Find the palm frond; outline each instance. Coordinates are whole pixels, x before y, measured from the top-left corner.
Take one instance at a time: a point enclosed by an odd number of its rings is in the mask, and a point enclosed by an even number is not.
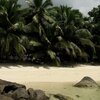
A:
[[[75,54],[81,57],[82,56],[82,52],[81,48],[78,47],[75,43],[71,42],[71,44],[75,52]]]
[[[67,46],[70,51],[70,55],[71,57],[75,57],[76,59],[77,55],[76,52],[74,47],[75,47],[74,43],[67,41]]]
[[[58,59],[55,52],[51,50],[47,50],[47,54],[48,54],[51,60],[55,62],[58,67],[60,64],[60,59]]]
[[[15,45],[15,49],[17,54],[18,54],[19,57],[23,58],[24,55],[26,51],[25,47],[19,43]]]
[[[33,15],[33,20],[35,23],[39,23],[38,17],[37,13],[34,17]]]
[[[52,60],[54,60],[56,57],[56,53],[51,50],[48,50],[47,53],[49,55]]]
[[[32,39],[31,41],[30,39],[29,45],[35,47],[42,46],[42,44],[41,43],[37,41]]]
[[[95,46],[93,42],[91,40],[82,38],[80,40],[81,44],[84,48],[85,50],[86,47],[90,47],[88,48],[92,49],[93,54],[95,54],[96,50],[95,52]]]
[[[20,42],[26,49],[29,45],[29,41],[30,41],[28,37],[24,35],[21,35],[20,38]]]
[[[85,46],[89,46],[93,48],[94,48],[94,44],[91,40],[82,38],[80,39],[81,45]]]
[[[62,40],[61,38],[60,41],[55,44],[55,48],[56,48],[60,51],[65,50],[68,55],[70,55],[70,50],[69,50],[67,42]]]
[[[91,33],[86,29],[80,29],[76,31],[75,36],[79,38],[91,39],[93,37]]]
[[[10,29],[15,30],[21,30],[19,31],[23,30],[24,26],[24,23],[22,22],[18,22],[14,24],[13,24],[11,28],[10,26]]]
[[[33,2],[36,8],[37,8],[41,7],[43,0],[33,0]]]
[[[44,14],[44,18],[47,19],[45,20],[51,23],[56,23],[54,19],[48,15],[46,14]]]
[[[53,4],[51,0],[47,0],[43,3],[42,7],[45,8],[49,7],[47,6],[52,6]]]

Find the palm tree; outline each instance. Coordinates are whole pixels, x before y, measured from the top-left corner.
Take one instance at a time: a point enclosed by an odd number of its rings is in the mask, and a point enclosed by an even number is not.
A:
[[[88,58],[93,58],[95,51],[94,45],[92,41],[92,36],[92,35],[89,31],[89,30],[83,28],[85,28],[84,26],[86,25],[86,21],[85,21],[83,16],[82,15],[79,11],[74,9],[74,10],[69,7],[65,6],[61,6],[59,7],[55,7],[48,10],[50,10],[50,14],[54,17],[58,24],[61,28],[63,31],[63,35],[59,37],[62,39],[61,43],[58,42],[58,51],[60,48],[61,52],[64,52],[65,52],[63,56],[65,56],[64,59],[68,56],[69,57],[74,58],[72,57],[76,58],[80,58],[79,57],[87,61],[88,61]],[[90,51],[87,50],[89,50],[88,47],[90,48],[91,52],[91,53],[90,55]],[[87,37],[91,37],[91,38],[89,38]],[[61,54],[63,53],[59,53]],[[65,51],[62,51],[63,50]],[[66,54],[68,55],[65,55]]]
[[[19,30],[19,26],[20,28],[21,29],[20,25],[21,26],[22,21],[20,6],[17,2],[19,1],[17,0],[0,0],[0,49],[1,47],[0,52],[0,56],[1,58],[5,56],[5,57],[9,57],[8,56],[16,54],[17,55],[20,57],[22,57],[23,53],[24,55],[25,49],[23,46],[22,44],[21,46],[20,40],[19,33],[17,33],[18,31],[16,30]]]
[[[33,55],[33,59],[34,61],[39,60],[43,61],[44,62],[49,62],[47,61],[51,62],[53,62],[51,61],[56,62],[57,66],[59,63],[57,62],[59,62],[55,51],[53,50],[52,41],[54,38],[52,37],[55,37],[53,33],[56,33],[56,31],[58,28],[58,27],[54,19],[51,17],[50,16],[47,9],[51,6],[52,6],[52,4],[51,0],[45,0],[47,1],[40,0],[36,1],[38,0],[33,0],[33,2],[29,2],[29,6],[32,13],[31,14],[31,15],[25,17],[27,23],[28,21],[29,23],[24,27],[24,31],[30,35],[28,35],[30,42],[29,41],[30,48],[27,50]],[[27,19],[31,19],[29,22],[29,20],[27,21]],[[41,47],[41,51],[40,49]],[[32,50],[29,50],[30,49]]]
[[[10,56],[14,56],[15,58],[16,54],[19,58],[24,58],[26,55],[28,60],[39,63],[43,62],[48,63],[54,62],[57,66],[58,65],[65,61],[73,61],[82,60],[80,61],[86,60],[84,61],[92,60],[95,55],[96,52],[99,52],[100,46],[100,40],[99,42],[100,37],[98,33],[99,33],[100,29],[99,30],[100,24],[99,16],[100,14],[100,9],[99,5],[98,8],[94,8],[90,13],[89,11],[90,17],[87,18],[82,15],[79,11],[80,10],[73,9],[70,7],[64,6],[56,7],[52,7],[51,9],[52,4],[51,0],[36,0],[30,1],[32,0],[27,0],[29,7],[24,9],[23,10],[19,4],[18,5],[18,0],[0,0],[0,57],[2,58],[6,58]],[[96,54],[98,58],[100,57]]]
[[[100,49],[100,33],[99,35],[100,31],[100,4],[98,7],[94,8],[88,13],[90,18],[91,18],[90,23],[90,24],[92,27],[91,26],[91,31],[93,35],[93,41],[95,45],[96,51],[96,61],[99,60],[100,62],[100,51],[99,53]]]
[[[78,41],[76,44],[80,46],[79,47],[83,50],[83,53],[84,51],[90,61],[93,60],[94,56],[96,52],[95,50],[95,46],[93,42],[92,43],[93,35],[90,33],[92,32],[90,32],[86,29],[80,29],[75,32],[75,36]]]

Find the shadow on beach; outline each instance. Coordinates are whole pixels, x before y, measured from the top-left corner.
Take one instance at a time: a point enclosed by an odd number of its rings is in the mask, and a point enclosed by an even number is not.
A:
[[[29,62],[17,62],[13,61],[15,62],[0,62],[0,68],[5,67],[5,68],[16,67],[20,67],[18,68],[23,67],[31,67],[38,68],[42,67],[48,69],[52,67],[58,67],[59,68],[61,67],[64,68],[62,67],[67,68],[73,68],[81,64],[70,62],[66,62],[66,65],[65,63],[59,66],[57,66],[54,64],[46,64],[42,63],[44,64],[40,64]]]

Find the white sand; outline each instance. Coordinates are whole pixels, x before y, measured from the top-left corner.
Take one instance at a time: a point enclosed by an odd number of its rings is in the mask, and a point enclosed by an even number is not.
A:
[[[6,80],[14,82],[22,83],[35,82],[74,82],[78,81],[77,82],[85,76],[89,76],[93,78],[96,81],[100,81],[100,66],[96,66],[84,65],[79,65],[74,68],[57,67],[53,67],[45,68],[42,66],[38,68],[37,68],[33,66],[28,66],[24,67],[23,65],[6,65],[6,67],[3,63],[3,65],[0,65],[0,79]]]

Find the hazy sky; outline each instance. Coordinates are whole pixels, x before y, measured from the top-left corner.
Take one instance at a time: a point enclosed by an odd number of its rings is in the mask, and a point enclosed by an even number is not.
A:
[[[88,11],[92,9],[93,7],[97,7],[97,5],[100,5],[100,0],[52,0],[55,5],[59,5],[59,4],[63,5],[67,5],[80,10],[80,11],[86,15]],[[24,1],[26,0],[21,0],[19,1],[23,4],[25,4]]]
[[[96,6],[100,5],[100,0],[53,0],[55,4],[59,4],[59,3],[63,5],[63,4],[66,5],[66,4],[74,8],[78,9],[83,13],[86,15],[88,11],[89,11],[94,7],[98,7]]]

